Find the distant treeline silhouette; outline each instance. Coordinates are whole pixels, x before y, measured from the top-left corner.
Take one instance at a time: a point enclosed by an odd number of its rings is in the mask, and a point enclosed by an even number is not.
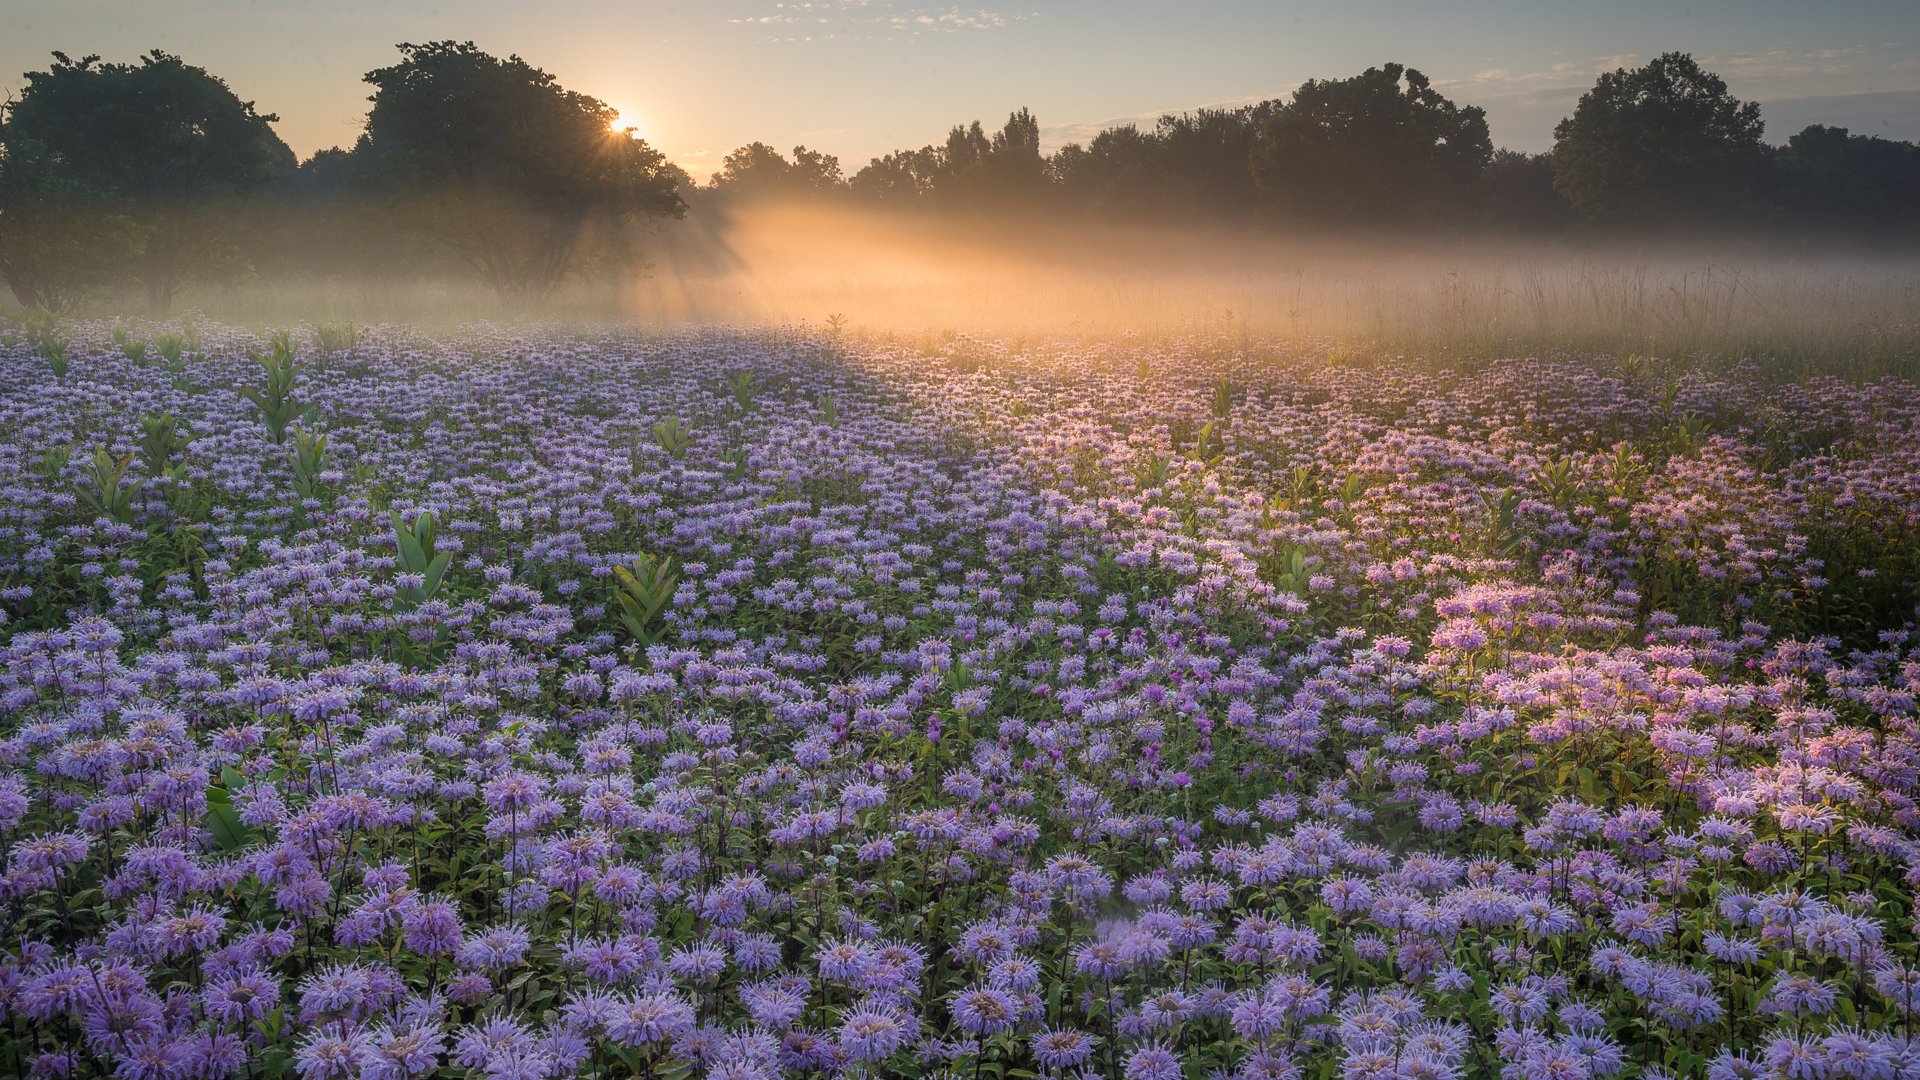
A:
[[[943,142],[886,154],[847,176],[837,158],[799,145],[788,155],[759,141],[733,151],[704,186],[617,122],[615,111],[515,56],[500,60],[467,43],[401,44],[399,62],[365,76],[374,90],[363,133],[352,148],[324,150],[299,163],[263,115],[211,73],[157,50],[128,65],[57,54],[0,113],[0,273],[21,305],[60,310],[101,289],[137,283],[156,312],[166,310],[183,284],[262,277],[430,275],[463,268],[509,298],[539,299],[575,275],[628,272],[638,264],[647,227],[694,211],[719,215],[754,201],[816,201],[934,214],[1073,219],[1164,225],[1215,223],[1330,232],[1660,235],[1682,230],[1747,231],[1790,243],[1907,243],[1920,234],[1920,146],[1815,124],[1775,147],[1764,142],[1760,112],[1682,52],[1602,75],[1556,129],[1553,150],[1538,155],[1493,148],[1483,109],[1450,101],[1420,71],[1390,63],[1344,79],[1306,81],[1289,99],[1161,116],[1150,128],[1128,123],[1043,154],[1038,120],[1024,108],[991,133],[978,122],[953,127]]]

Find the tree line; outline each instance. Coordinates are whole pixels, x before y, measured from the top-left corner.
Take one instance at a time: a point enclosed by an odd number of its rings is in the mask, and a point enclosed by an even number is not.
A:
[[[398,62],[364,76],[373,90],[364,128],[353,147],[324,150],[301,162],[272,130],[277,117],[239,99],[221,78],[158,50],[127,64],[56,54],[0,112],[0,273],[21,305],[59,310],[100,289],[137,284],[159,312],[189,283],[307,275],[367,277],[469,273],[507,298],[538,300],[579,275],[628,273],[640,264],[647,230],[696,210],[718,214],[757,200],[820,200],[918,213],[1012,215],[1164,224],[1222,222],[1303,230],[1657,234],[1683,229],[1751,230],[1798,242],[1839,238],[1907,241],[1920,231],[1920,146],[1816,124],[1769,146],[1757,104],[1736,99],[1722,80],[1682,52],[1603,74],[1556,129],[1552,151],[1536,155],[1494,148],[1482,108],[1449,100],[1420,71],[1390,63],[1344,79],[1308,80],[1285,100],[1165,115],[1150,125],[1122,124],[1045,154],[1036,117],[1022,108],[991,132],[978,122],[952,127],[944,141],[880,156],[848,176],[835,157],[800,145],[787,154],[759,141],[732,151],[704,186],[616,120],[613,109],[515,56],[493,57],[467,41],[400,45]]]

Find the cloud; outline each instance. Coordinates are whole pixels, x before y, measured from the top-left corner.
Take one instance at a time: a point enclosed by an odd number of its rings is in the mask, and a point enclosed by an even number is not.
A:
[[[1920,140],[1920,86],[1900,90],[1760,99],[1768,141],[1779,144],[1812,123],[1848,128],[1854,134],[1901,140]]]
[[[771,38],[778,41],[871,40],[1002,29],[1036,16],[1038,12],[1025,14],[956,5],[943,7],[913,4],[896,4],[891,0],[787,0],[775,3],[764,13],[727,17],[728,24],[789,29],[789,35]],[[803,29],[810,32],[803,35],[791,33]]]

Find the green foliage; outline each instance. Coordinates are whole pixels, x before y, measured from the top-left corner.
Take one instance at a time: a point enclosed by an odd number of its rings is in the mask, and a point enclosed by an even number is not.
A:
[[[727,384],[734,406],[742,413],[751,411],[759,384],[757,377],[752,371],[734,371],[727,376]]]
[[[1319,467],[1312,465],[1300,465],[1294,467],[1288,474],[1284,497],[1290,507],[1303,506],[1313,495],[1318,488],[1320,472]]]
[[[96,448],[86,482],[76,486],[75,491],[80,503],[90,514],[91,519],[104,517],[121,524],[130,524],[133,518],[133,499],[144,480],[126,480],[135,455],[131,451],[115,459],[105,448]]]
[[[302,428],[294,432],[295,441],[292,465],[296,492],[303,499],[318,499],[320,494],[320,476],[326,467],[328,435],[324,434],[317,435]]]
[[[1281,590],[1299,596],[1306,596],[1312,574],[1306,551],[1298,547],[1290,547],[1265,561],[1263,568],[1263,577]]]
[[[1786,145],[1775,156],[1775,188],[1772,194],[1779,204],[1786,223],[1801,225],[1816,235],[1836,229],[1908,232],[1920,224],[1920,144],[1852,134],[1845,128],[1812,124],[1789,138]]]
[[[1331,493],[1333,499],[1338,501],[1341,514],[1350,521],[1357,505],[1365,496],[1367,492],[1366,478],[1360,473],[1355,471],[1346,474],[1342,479],[1340,486]]]
[[[89,293],[120,278],[139,253],[145,233],[124,211],[119,203],[91,195],[79,182],[62,177],[60,165],[45,145],[9,128],[0,127],[0,272],[18,302],[29,309],[69,311]]]
[[[1231,415],[1235,399],[1240,389],[1228,375],[1222,374],[1217,379],[1213,388],[1212,410],[1215,417],[1223,420]]]
[[[68,236],[68,259],[95,266],[128,252],[137,234],[139,251],[130,261],[156,311],[167,308],[181,282],[246,266],[230,239],[232,208],[224,203],[293,170],[294,156],[269,126],[276,118],[237,98],[221,79],[157,49],[133,64],[102,63],[96,55],[75,61],[57,51],[48,70],[26,73],[26,86],[7,110],[3,141],[9,157],[30,147],[48,160],[49,183],[62,185],[70,200],[98,200],[107,213],[88,209],[85,235],[74,222],[50,225]]]
[[[274,335],[269,355],[255,357],[266,375],[266,383],[260,387],[242,387],[238,392],[255,406],[260,421],[266,430],[269,441],[276,445],[284,444],[290,425],[314,411],[317,406],[311,403],[304,404],[293,397],[298,371],[290,335],[284,332]]]
[[[620,621],[634,642],[643,648],[656,642],[662,629],[655,624],[672,600],[679,575],[673,557],[660,558],[644,553],[633,556],[629,566],[614,566],[614,596]]]
[[[316,348],[323,357],[331,358],[340,356],[350,351],[359,343],[359,329],[352,323],[339,323],[337,324],[319,324],[312,329]]]
[[[817,400],[822,419],[829,427],[838,428],[840,424],[840,419],[835,398],[830,394],[822,392]]]
[[[450,249],[504,298],[544,298],[588,257],[629,266],[637,258],[627,226],[647,219],[683,216],[685,207],[675,189],[680,172],[630,130],[613,130],[615,112],[602,101],[562,88],[554,77],[515,56],[501,61],[466,42],[401,44],[402,61],[364,77],[375,89],[361,148],[404,212],[400,220],[432,243]]]
[[[42,309],[31,313],[26,321],[25,333],[27,342],[47,361],[55,377],[64,378],[70,369],[69,338],[65,328],[50,311]]]
[[[1524,501],[1523,496],[1510,487],[1482,493],[1482,501],[1487,511],[1490,542],[1494,555],[1503,558],[1512,558],[1526,553],[1531,538],[1518,519],[1519,508]]]
[[[1702,68],[1686,53],[1666,53],[1641,68],[1604,73],[1557,128],[1552,158],[1556,187],[1583,220],[1632,228],[1723,223],[1752,217],[1756,210],[1756,186],[1766,155],[1759,104],[1734,99],[1723,80]]]
[[[1368,224],[1385,222],[1422,223],[1459,217],[1473,209],[1482,173],[1493,156],[1484,110],[1476,106],[1459,106],[1434,89],[1421,72],[1392,63],[1344,80],[1309,80],[1267,119],[1251,155],[1251,172],[1281,215],[1317,223]]]
[[[1713,425],[1709,419],[1690,412],[1682,411],[1671,415],[1668,426],[1661,432],[1658,441],[1658,448],[1668,456],[1683,456],[1697,450],[1708,434],[1712,431]]]
[[[721,170],[713,175],[711,182],[714,189],[732,197],[796,199],[823,195],[838,189],[843,182],[840,163],[836,157],[800,146],[793,147],[794,161],[789,161],[774,148],[762,142],[757,141],[726,154]]]
[[[1581,490],[1581,481],[1576,467],[1571,459],[1562,458],[1542,466],[1533,472],[1533,480],[1547,502],[1564,512],[1570,510],[1577,500]]]
[[[155,478],[167,481],[165,489],[169,510],[177,522],[198,522],[204,520],[212,506],[213,498],[211,491],[204,485],[190,479],[186,463],[177,463]]]
[[[245,785],[245,776],[230,766],[222,770],[219,781],[208,785],[206,792],[207,811],[205,824],[214,841],[215,848],[222,853],[229,853],[244,847],[254,839],[257,832],[242,822],[232,803],[232,792]]]
[[[692,436],[689,430],[683,426],[677,416],[669,416],[652,425],[651,431],[656,442],[670,457],[676,460],[683,459],[691,445]]]
[[[432,512],[423,512],[409,525],[398,511],[391,511],[391,522],[395,534],[399,574],[416,575],[422,580],[418,583],[396,587],[396,599],[402,607],[414,607],[437,596],[452,561],[452,552],[436,550],[437,525]]]
[[[180,334],[172,332],[164,332],[154,339],[154,347],[160,354],[168,371],[177,376],[184,372],[188,344],[186,338]]]
[[[1210,467],[1217,465],[1224,458],[1225,450],[1224,438],[1213,421],[1201,426],[1195,437],[1195,444],[1188,456],[1203,466]]]
[[[1143,492],[1155,490],[1165,486],[1171,475],[1173,464],[1171,458],[1150,451],[1134,464],[1132,471],[1137,487]]]
[[[152,414],[141,418],[142,434],[138,444],[142,463],[149,476],[161,476],[170,474],[173,458],[183,446],[185,439],[176,417],[170,414]]]
[[[56,488],[62,486],[65,473],[70,464],[74,447],[70,445],[47,446],[42,452],[40,465],[43,478],[48,486]]]

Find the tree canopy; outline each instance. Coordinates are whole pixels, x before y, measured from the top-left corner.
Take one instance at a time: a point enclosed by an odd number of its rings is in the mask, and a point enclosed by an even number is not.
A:
[[[544,297],[582,263],[596,258],[626,262],[633,255],[631,228],[650,219],[682,216],[686,207],[675,187],[682,174],[630,130],[615,130],[616,113],[602,101],[561,87],[555,77],[514,56],[498,59],[465,42],[401,44],[402,62],[365,75],[373,87],[364,150],[372,158],[376,177],[405,207],[401,219],[460,256],[503,296]]]
[[[748,198],[802,198],[838,191],[843,185],[842,169],[837,157],[810,150],[803,145],[794,147],[792,162],[768,144],[756,141],[729,154],[723,160],[723,169],[712,176],[711,182],[715,189]]]
[[[1672,51],[1635,70],[1620,69],[1601,75],[1595,86],[1581,97],[1573,114],[1556,125],[1553,159],[1555,187],[1587,222],[1626,227],[1655,227],[1734,221],[1753,216],[1766,151],[1759,105],[1734,98],[1721,78],[1701,68],[1691,55]]]
[[[1791,137],[1776,157],[1775,196],[1787,219],[1816,227],[1849,230],[1867,228],[1904,230],[1920,223],[1920,147],[1912,143],[1851,134],[1846,128],[1812,124]]]
[[[296,158],[270,127],[277,117],[257,112],[252,102],[242,101],[220,78],[157,49],[133,64],[103,63],[97,55],[75,61],[57,51],[49,70],[28,73],[20,98],[7,107],[0,143],[13,174],[8,195],[47,212],[51,196],[69,211],[89,202],[109,217],[122,216],[136,224],[142,234],[131,265],[156,309],[165,310],[182,281],[244,264],[225,233],[232,216],[230,202],[293,170]],[[122,239],[104,243],[98,228],[90,239],[69,235],[64,251],[124,248]],[[16,250],[9,259],[32,258]]]
[[[1494,152],[1482,108],[1458,105],[1433,89],[1428,78],[1417,70],[1390,63],[1344,80],[1309,80],[1266,119],[1251,156],[1252,172],[1279,215],[1288,220],[1313,224],[1422,223],[1465,214],[1472,208],[1479,178]]]

